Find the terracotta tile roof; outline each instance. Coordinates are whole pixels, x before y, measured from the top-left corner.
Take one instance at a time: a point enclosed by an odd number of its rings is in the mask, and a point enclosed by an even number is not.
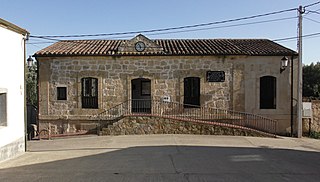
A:
[[[160,39],[156,40],[152,40],[155,44],[162,48],[163,51],[152,51],[152,48],[142,52],[134,52],[119,51],[118,48],[121,44],[125,44],[127,40],[76,40],[60,41],[35,53],[35,57],[52,56],[86,56],[125,55],[241,55],[264,56],[268,55],[277,56],[297,54],[296,52],[267,39]]]

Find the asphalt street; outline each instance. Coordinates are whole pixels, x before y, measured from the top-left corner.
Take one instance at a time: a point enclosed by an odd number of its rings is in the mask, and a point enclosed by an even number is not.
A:
[[[138,135],[134,136],[90,136],[60,139],[35,141],[28,142],[28,152],[14,159],[0,163],[0,182],[43,181],[49,182],[80,181],[135,181],[139,182],[146,181],[241,181],[291,181],[320,181],[320,140],[304,138],[269,138],[247,137],[221,136],[179,135]]]

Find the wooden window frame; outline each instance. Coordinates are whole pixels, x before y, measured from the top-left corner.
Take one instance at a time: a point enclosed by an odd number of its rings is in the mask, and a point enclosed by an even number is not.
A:
[[[60,101],[67,100],[67,87],[60,86],[62,87],[57,87],[57,100],[62,100]]]
[[[7,91],[3,91],[3,89],[0,89],[0,127],[6,127],[8,123],[7,118],[7,108],[8,104]]]

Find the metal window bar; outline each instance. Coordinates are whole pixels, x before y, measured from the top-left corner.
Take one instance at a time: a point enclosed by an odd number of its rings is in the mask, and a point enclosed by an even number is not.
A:
[[[276,121],[262,116],[256,115],[249,113],[233,111],[221,109],[206,107],[185,107],[185,104],[180,103],[176,102],[166,102],[155,100],[143,99],[138,100],[129,100],[114,106],[97,115],[96,117],[102,120],[114,120],[126,116],[134,115],[149,116],[155,116],[168,118],[186,121],[203,121],[215,123],[219,123],[228,124],[245,127],[264,132],[276,135]]]

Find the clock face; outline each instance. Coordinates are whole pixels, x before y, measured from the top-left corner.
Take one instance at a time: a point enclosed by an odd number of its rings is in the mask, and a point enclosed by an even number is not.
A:
[[[136,43],[135,46],[136,51],[140,52],[144,51],[146,47],[144,43],[139,41],[139,42]]]

